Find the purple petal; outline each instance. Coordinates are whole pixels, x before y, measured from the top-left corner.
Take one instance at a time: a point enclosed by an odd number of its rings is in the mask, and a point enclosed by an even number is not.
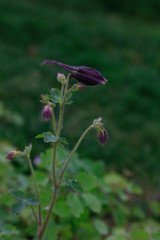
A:
[[[108,135],[105,129],[102,130],[104,131],[100,131],[100,133],[98,135],[98,139],[102,146],[104,146],[105,143],[108,139]]]
[[[76,67],[64,64],[60,62],[58,62],[54,60],[49,60],[47,59],[43,61],[41,65],[50,64],[55,64],[60,66],[66,70],[69,71],[69,69],[76,71],[80,68],[78,67]]]

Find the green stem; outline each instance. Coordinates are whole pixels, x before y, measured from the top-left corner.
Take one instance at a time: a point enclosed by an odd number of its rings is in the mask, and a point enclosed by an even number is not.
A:
[[[39,193],[39,189],[36,179],[34,170],[32,164],[30,157],[31,156],[27,156],[27,158],[31,172],[35,188],[36,195],[38,202],[39,200],[39,206],[38,204],[39,210],[39,226],[41,226],[41,221],[42,217],[41,212],[41,203]]]
[[[56,198],[57,196],[58,188],[57,186],[54,190],[54,192],[50,203],[50,207],[47,214],[45,221],[39,236],[39,240],[43,240],[42,239],[43,236],[49,221],[52,211],[52,209],[53,209]]]
[[[53,112],[52,118],[53,132],[55,136],[56,134],[56,123],[54,111]]]
[[[55,188],[57,184],[55,170],[55,166],[56,162],[55,164],[56,156],[56,150],[57,148],[56,143],[53,143],[53,153],[52,168],[52,173],[54,185]],[[56,134],[56,122],[54,113],[53,111],[52,119],[53,127],[53,132],[55,136]]]
[[[60,97],[60,103],[62,103],[63,97],[64,85],[65,84],[62,84]]]
[[[58,142],[55,142],[54,144],[53,155],[52,168],[53,172],[54,186],[54,190],[50,204],[50,206],[46,217],[40,234],[39,239],[39,240],[43,240],[42,239],[43,236],[49,221],[52,211],[56,198],[59,187],[58,185],[57,187],[56,175],[55,171],[56,159],[57,146]],[[61,91],[61,95],[60,100],[61,98],[60,106],[59,119],[58,124],[58,128],[56,133],[56,137],[59,137],[61,132],[62,126],[63,115],[65,103],[68,92],[67,93],[69,83],[71,76],[71,74],[69,74],[67,78],[67,82],[64,90],[64,86],[62,85]],[[63,91],[64,91],[64,95],[63,96]]]
[[[43,235],[48,224],[52,211],[53,208],[55,203],[58,191],[60,187],[62,178],[69,163],[73,155],[76,151],[83,139],[91,128],[93,128],[93,125],[90,126],[90,127],[86,129],[86,130],[82,135],[75,146],[68,158],[61,173],[59,181],[54,190],[54,191],[51,201],[49,209],[43,226],[39,237],[39,240],[42,240]]]
[[[81,143],[83,139],[91,128],[93,128],[93,125],[92,125],[88,128],[87,128],[80,138],[70,154],[64,166],[60,175],[60,180],[59,178],[58,187],[60,184],[66,169],[73,155],[74,154]]]

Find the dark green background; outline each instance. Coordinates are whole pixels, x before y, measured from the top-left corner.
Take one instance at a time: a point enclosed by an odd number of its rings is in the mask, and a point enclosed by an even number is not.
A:
[[[4,1],[0,0],[0,102],[4,105],[0,107],[0,135],[1,145],[7,141],[22,149],[31,142],[33,143],[33,157],[49,145],[33,138],[40,132],[47,131],[50,125],[42,120],[41,116],[42,106],[40,102],[40,94],[46,93],[53,87],[58,86],[56,79],[57,72],[64,72],[60,67],[52,65],[41,67],[41,61],[47,58],[63,62],[72,65],[86,65],[97,69],[109,80],[105,86],[90,87],[73,95],[74,105],[67,106],[65,111],[64,126],[62,134],[70,142],[69,149],[74,145],[80,135],[96,117],[102,117],[109,136],[108,142],[103,149],[97,141],[95,132],[91,133],[83,142],[79,150],[80,155],[87,156],[95,160],[104,159],[107,169],[112,168],[145,182],[156,184],[159,180],[159,172],[160,164],[159,160],[160,150],[159,142],[160,138],[160,113],[159,109],[160,101],[160,28],[159,18],[160,1],[156,0],[131,1],[125,0],[121,1],[75,0],[63,1],[39,0],[10,0]]]

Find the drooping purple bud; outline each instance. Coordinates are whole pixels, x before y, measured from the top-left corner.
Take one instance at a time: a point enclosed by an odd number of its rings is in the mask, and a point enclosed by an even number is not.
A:
[[[98,134],[98,139],[101,145],[104,146],[105,143],[108,139],[108,135],[105,129],[106,128],[102,128],[98,133],[97,136]]]
[[[89,67],[81,66],[76,67],[64,64],[60,62],[49,60],[44,60],[42,63],[42,65],[49,64],[56,64],[60,66],[70,73],[72,74],[70,75],[76,79],[76,80],[85,84],[88,85],[92,86],[100,84],[106,84],[104,83],[108,82],[101,74],[101,73],[94,69]]]
[[[11,160],[12,160],[16,157],[17,157],[20,152],[18,151],[10,151],[6,156],[5,158]]]
[[[52,118],[53,113],[53,109],[51,108],[49,104],[48,104],[45,106],[44,107],[42,111],[42,115],[45,121],[47,121]]]

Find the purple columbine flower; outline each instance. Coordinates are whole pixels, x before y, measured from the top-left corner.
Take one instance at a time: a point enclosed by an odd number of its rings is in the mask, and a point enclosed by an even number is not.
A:
[[[51,108],[49,104],[48,104],[45,106],[44,107],[42,111],[42,115],[45,121],[47,121],[51,118],[52,118],[53,113],[53,109]]]
[[[104,146],[105,143],[108,139],[108,135],[104,127],[103,129],[101,129],[98,133],[98,139],[102,146]]]
[[[108,82],[101,74],[101,73],[94,69],[89,67],[81,66],[76,67],[64,64],[63,63],[52,60],[44,60],[42,63],[42,65],[49,64],[55,64],[60,66],[70,73],[71,73],[71,77],[73,77],[78,81],[84,83],[84,84],[92,86],[100,84],[106,84],[104,83]]]

